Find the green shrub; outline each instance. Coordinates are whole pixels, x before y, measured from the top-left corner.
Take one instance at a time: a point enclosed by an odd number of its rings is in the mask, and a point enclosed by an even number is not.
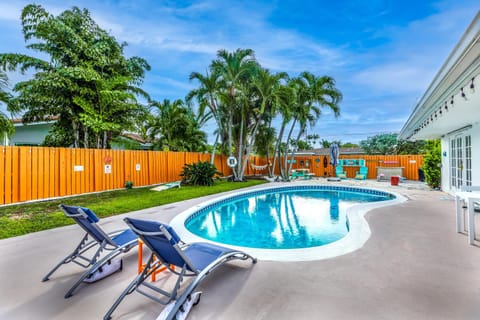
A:
[[[439,139],[433,141],[429,141],[427,145],[427,151],[424,157],[424,161],[423,168],[425,176],[425,180],[428,185],[433,188],[439,188],[441,183],[441,148]]]
[[[210,186],[214,184],[214,180],[213,179],[216,174],[222,174],[217,171],[216,167],[212,164],[207,161],[205,162],[199,162],[191,164],[186,164],[183,168],[183,172],[179,175],[183,177],[182,183],[187,184],[205,186]]]

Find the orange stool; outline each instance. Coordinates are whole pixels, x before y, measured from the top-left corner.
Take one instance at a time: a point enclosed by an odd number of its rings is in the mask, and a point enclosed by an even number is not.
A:
[[[140,239],[138,239],[138,274],[140,274],[144,269],[146,265],[146,263],[143,263],[143,241]],[[154,282],[156,281],[156,275],[161,272],[165,271],[167,268],[163,266],[164,267],[161,267],[151,274],[151,281]],[[173,265],[169,266],[173,269],[174,267]]]

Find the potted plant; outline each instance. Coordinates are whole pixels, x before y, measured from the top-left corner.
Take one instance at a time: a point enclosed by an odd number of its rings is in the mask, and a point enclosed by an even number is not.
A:
[[[127,180],[125,183],[125,188],[128,189],[132,189],[132,188],[134,184],[132,181]]]

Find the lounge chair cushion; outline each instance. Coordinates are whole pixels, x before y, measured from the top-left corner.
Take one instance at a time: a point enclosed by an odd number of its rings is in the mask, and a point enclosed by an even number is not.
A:
[[[87,218],[91,223],[95,223],[99,222],[99,219],[94,212],[87,208],[83,207],[77,207],[80,208],[87,216]]]
[[[234,250],[220,246],[208,243],[201,242],[199,243],[193,243],[183,251],[190,261],[197,269],[198,271],[202,271],[204,269],[213,261],[224,254]]]
[[[122,246],[138,238],[138,237],[131,229],[127,229],[125,230],[119,234],[113,237],[112,236],[112,240],[119,246]]]

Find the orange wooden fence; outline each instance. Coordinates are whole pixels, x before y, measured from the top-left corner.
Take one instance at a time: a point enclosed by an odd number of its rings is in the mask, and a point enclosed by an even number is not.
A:
[[[115,150],[30,147],[10,147],[0,146],[0,205],[65,196],[123,188],[126,180],[133,181],[134,186],[144,186],[179,180],[182,169],[185,164],[211,160],[209,154],[181,152]],[[226,175],[232,174],[226,163],[226,156],[216,156],[215,164],[220,172]]]
[[[10,147],[0,146],[0,205],[96,192],[123,188],[125,181],[132,181],[135,186],[144,186],[179,180],[182,169],[185,164],[210,160],[210,154],[187,152],[142,151],[33,147]],[[340,155],[344,159],[365,159],[369,169],[368,178],[376,178],[376,166],[383,166],[404,167],[404,177],[413,180],[418,180],[418,169],[423,163],[423,157],[419,155],[397,156],[368,156],[364,155],[348,156]],[[317,176],[332,176],[334,172],[331,165],[324,169],[323,162],[324,156],[314,156],[302,157],[298,156],[293,168],[308,168]],[[231,171],[226,164],[227,156],[217,156],[215,158],[215,167],[224,175],[230,175]],[[246,171],[246,175],[259,174],[266,174],[266,170],[254,171],[249,164]],[[249,162],[259,165],[267,163],[264,159],[257,157],[251,157]],[[353,177],[358,167],[345,167],[348,177]]]

